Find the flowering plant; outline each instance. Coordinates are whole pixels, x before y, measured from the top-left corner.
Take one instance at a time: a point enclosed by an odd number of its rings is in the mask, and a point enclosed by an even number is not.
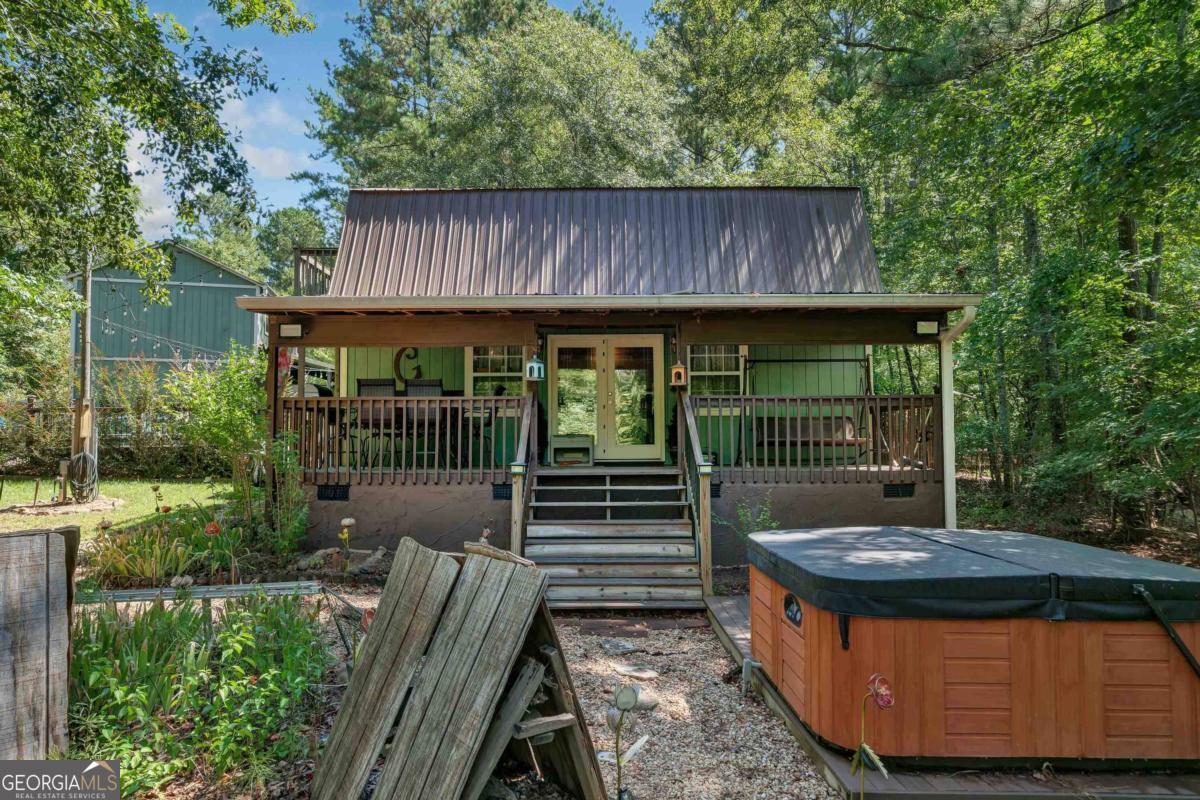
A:
[[[882,761],[866,741],[866,724],[868,703],[873,701],[878,710],[886,710],[895,706],[895,697],[888,681],[881,673],[875,673],[869,679],[867,685],[868,692],[863,696],[861,706],[860,729],[860,742],[850,764],[851,775],[858,774],[860,785],[860,798],[865,798],[865,773],[868,768],[877,770],[886,778],[890,777]]]

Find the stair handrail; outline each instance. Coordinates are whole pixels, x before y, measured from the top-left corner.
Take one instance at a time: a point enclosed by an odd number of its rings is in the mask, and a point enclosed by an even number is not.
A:
[[[680,429],[679,456],[693,514],[696,531],[696,546],[703,592],[706,596],[712,594],[711,521],[711,488],[712,466],[701,446],[694,411],[686,390],[681,388],[678,398],[678,413],[680,417]]]
[[[512,508],[510,530],[510,550],[517,555],[524,556],[524,535],[527,509],[529,505],[533,482],[533,475],[536,470],[538,451],[537,399],[536,395],[526,395],[521,420],[516,455],[510,465],[512,488]]]

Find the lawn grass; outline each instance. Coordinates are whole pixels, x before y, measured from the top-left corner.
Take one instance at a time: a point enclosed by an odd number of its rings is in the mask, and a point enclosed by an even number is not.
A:
[[[123,499],[124,503],[116,508],[87,513],[42,515],[0,513],[0,532],[71,525],[80,525],[83,538],[94,536],[101,520],[107,519],[118,526],[151,518],[155,513],[155,498],[151,486],[157,483],[163,496],[163,504],[176,508],[196,502],[204,506],[212,506],[227,501],[228,484],[218,483],[215,488],[222,496],[214,498],[209,484],[199,481],[107,480],[101,479],[100,494],[105,497]],[[0,508],[33,502],[35,480],[27,478],[5,478],[0,500]],[[51,499],[55,489],[53,481],[42,480],[39,494],[39,503]]]

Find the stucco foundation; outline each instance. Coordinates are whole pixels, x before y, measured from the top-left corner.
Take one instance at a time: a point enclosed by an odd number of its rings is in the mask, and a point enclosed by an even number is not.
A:
[[[486,526],[494,532],[488,541],[497,547],[508,548],[512,501],[492,499],[492,486],[389,486],[351,485],[349,501],[316,500],[315,488],[307,487],[310,509],[307,545],[311,548],[335,546],[342,518],[349,516],[357,520],[352,535],[352,546],[359,548],[387,547],[393,550],[402,538],[409,537],[430,548],[447,551],[460,551],[463,541],[477,541]]]
[[[815,484],[787,485],[727,483],[721,486],[720,498],[712,498],[713,523],[712,528],[713,563],[722,566],[744,564],[747,560],[744,540],[727,523],[737,521],[737,504],[745,497],[753,504],[759,504],[769,497],[771,514],[780,529],[871,525],[876,526],[889,525],[923,527],[941,527],[944,523],[943,492],[941,483],[915,483],[913,498],[885,498],[882,484]]]

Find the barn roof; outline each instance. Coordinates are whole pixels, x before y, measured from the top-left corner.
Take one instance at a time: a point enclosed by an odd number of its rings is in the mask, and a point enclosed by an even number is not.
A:
[[[327,296],[347,298],[558,297],[658,297],[672,295],[803,295],[881,293],[882,288],[859,189],[844,187],[747,187],[739,188],[662,188],[463,190],[365,189],[350,191],[342,237]]]

